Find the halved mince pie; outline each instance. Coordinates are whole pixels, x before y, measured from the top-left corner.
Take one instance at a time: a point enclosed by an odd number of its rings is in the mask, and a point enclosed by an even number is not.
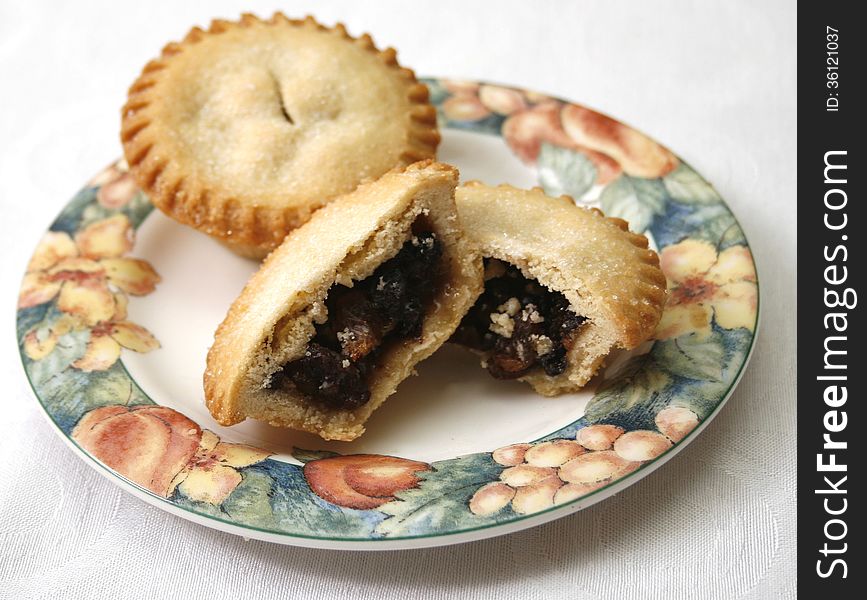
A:
[[[456,196],[459,214],[468,236],[479,245],[485,264],[485,290],[463,320],[452,340],[483,355],[483,364],[494,377],[527,381],[541,394],[554,395],[579,389],[593,376],[613,348],[634,348],[651,336],[661,316],[666,294],[666,281],[660,269],[657,254],[649,249],[646,237],[629,232],[626,221],[605,217],[599,210],[577,207],[571,197],[549,198],[540,189],[522,190],[508,186],[490,187],[473,181],[457,189]]]
[[[447,341],[482,290],[482,259],[462,231],[455,208],[454,193],[458,175],[453,167],[427,161],[387,174],[321,209],[306,225],[292,232],[255,273],[216,332],[208,357],[204,383],[207,404],[216,421],[229,426],[250,417],[279,426],[314,432],[325,439],[352,440],[363,434],[365,421],[413,370],[415,365]]]
[[[157,207],[173,218],[217,238],[242,255],[261,258],[280,243],[287,233],[307,221],[315,210],[366,180],[375,179],[393,168],[434,157],[439,140],[435,109],[429,104],[427,87],[416,80],[412,71],[398,65],[394,49],[377,50],[368,34],[352,39],[341,24],[329,29],[312,19],[292,20],[279,13],[266,21],[246,14],[238,22],[214,21],[207,30],[193,28],[181,42],[166,45],[160,57],[148,63],[130,89],[123,109],[121,138],[131,174]]]

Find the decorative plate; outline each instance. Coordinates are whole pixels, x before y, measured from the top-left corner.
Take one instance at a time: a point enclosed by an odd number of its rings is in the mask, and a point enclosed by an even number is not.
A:
[[[463,178],[526,186],[540,185],[551,195],[570,194],[580,204],[601,207],[606,214],[624,218],[659,250],[671,294],[655,339],[636,352],[618,354],[585,391],[555,398],[536,396],[527,385],[492,380],[463,349],[447,346],[426,362],[369,421],[367,434],[353,443],[334,442],[249,421],[228,429],[215,424],[203,404],[201,377],[213,332],[256,265],[234,255],[207,237],[165,218],[135,186],[121,161],[97,175],[68,203],[39,243],[28,266],[18,301],[17,333],[24,368],[42,408],[70,446],[99,471],[140,498],[180,516],[230,533],[282,543],[338,549],[389,549],[444,545],[507,533],[567,515],[615,494],[669,460],[709,422],[730,394],[748,360],[757,324],[758,290],[755,267],[743,232],[718,193],[685,162],[641,133],[587,108],[530,91],[477,83],[429,79],[432,98],[438,108],[444,137],[439,157],[460,167]]]

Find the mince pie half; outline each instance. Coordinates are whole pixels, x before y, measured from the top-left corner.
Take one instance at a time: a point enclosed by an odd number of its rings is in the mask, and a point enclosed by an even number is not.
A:
[[[651,336],[661,316],[666,296],[666,283],[657,256],[644,236],[629,232],[626,221],[605,217],[599,210],[577,207],[569,197],[551,198],[538,189],[526,191],[507,186],[490,187],[473,181],[457,189],[456,198],[459,214],[467,234],[479,247],[485,263],[485,289],[451,340],[481,354],[483,366],[496,378],[525,380],[543,395],[554,395],[579,389],[593,376],[613,348],[632,349]]]
[[[362,186],[318,211],[306,225],[293,231],[254,274],[217,331],[208,356],[204,382],[207,405],[217,421],[227,426],[251,417],[274,425],[312,432],[324,438],[349,441],[363,434],[365,421],[413,370],[415,365],[447,341],[482,290],[482,259],[459,225],[454,198],[458,171],[446,165],[427,161],[384,175],[380,180]]]

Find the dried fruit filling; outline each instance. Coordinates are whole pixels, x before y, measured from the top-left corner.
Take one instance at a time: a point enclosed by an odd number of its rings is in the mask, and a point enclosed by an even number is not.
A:
[[[420,337],[426,309],[435,292],[442,245],[433,232],[415,234],[403,245],[397,255],[380,265],[372,275],[357,283],[351,288],[336,284],[329,289],[325,303],[328,316],[326,322],[316,325],[316,332],[302,357],[286,364],[271,377],[270,388],[296,388],[316,402],[330,408],[351,410],[365,404],[370,398],[368,378],[387,344]]]
[[[462,321],[451,341],[486,353],[487,370],[498,379],[510,379],[520,377],[540,366],[548,376],[555,376],[564,372],[567,366],[566,355],[574,343],[575,335],[586,319],[572,311],[566,298],[561,293],[547,289],[534,280],[526,278],[518,268],[494,259],[485,259],[485,290]]]

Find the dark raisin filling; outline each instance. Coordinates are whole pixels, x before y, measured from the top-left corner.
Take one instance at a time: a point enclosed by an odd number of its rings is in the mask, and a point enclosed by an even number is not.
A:
[[[487,369],[497,379],[519,378],[539,366],[552,377],[563,373],[567,366],[566,355],[574,343],[575,334],[587,318],[573,313],[563,294],[547,289],[536,281],[526,278],[518,268],[492,259],[485,259],[486,280],[485,290],[463,320],[450,341],[488,354]]]
[[[370,398],[368,378],[386,344],[420,336],[427,306],[435,293],[443,246],[432,232],[416,234],[403,245],[398,254],[378,267],[371,276],[357,283],[351,288],[336,284],[329,289],[325,303],[328,316],[327,321],[316,325],[316,333],[308,345],[304,356],[286,364],[271,377],[269,388],[296,388],[314,401],[330,408],[351,410],[365,404]]]

